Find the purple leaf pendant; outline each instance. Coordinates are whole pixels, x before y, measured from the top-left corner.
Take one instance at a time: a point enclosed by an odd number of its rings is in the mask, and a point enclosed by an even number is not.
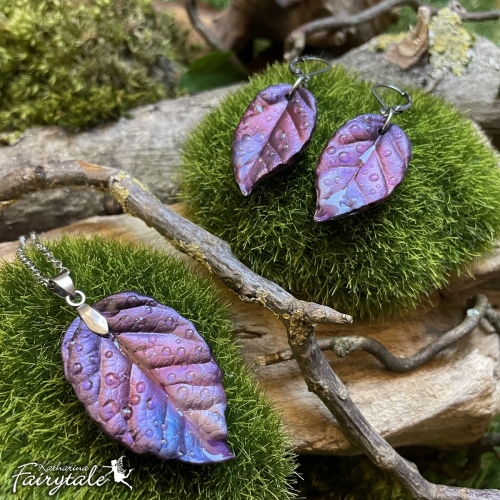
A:
[[[365,114],[348,121],[337,130],[320,156],[316,168],[316,182],[317,208],[313,219],[318,222],[339,218],[372,208],[387,199],[403,179],[408,167],[412,152],[410,141],[401,128],[391,123],[383,134],[378,134],[386,119],[380,115]]]
[[[92,333],[79,317],[74,320],[64,335],[62,353],[65,375],[92,419],[98,423],[105,433],[134,452],[140,454],[150,453],[160,458],[201,464],[225,461],[234,458],[227,445],[227,428],[225,419],[226,397],[221,383],[223,374],[215,361],[208,346],[192,324],[172,309],[136,292],[122,292],[103,299],[93,306],[106,318],[109,325],[110,337],[101,337]]]
[[[300,154],[309,141],[316,126],[317,113],[315,97],[308,90],[302,87],[297,87],[290,100],[288,95],[292,89],[292,85],[286,84],[278,84],[267,88],[258,93],[244,114],[235,131],[232,144],[232,160],[235,178],[244,196],[249,195],[255,186],[260,180],[278,173],[292,163],[295,157]]]

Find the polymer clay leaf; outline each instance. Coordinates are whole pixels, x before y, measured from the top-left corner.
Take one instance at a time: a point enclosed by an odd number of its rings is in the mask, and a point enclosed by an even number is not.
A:
[[[172,459],[199,464],[225,461],[234,458],[227,444],[227,428],[225,420],[226,397],[221,383],[223,374],[212,356],[210,349],[193,325],[174,310],[149,297],[133,292],[122,292],[105,298],[93,306],[108,320],[110,337],[101,337],[92,333],[80,319],[75,319],[64,335],[62,353],[65,375],[90,415],[108,435],[138,454],[151,453],[163,459]]]
[[[308,90],[299,86],[289,100],[287,95],[292,91],[292,86],[288,84],[279,84],[268,87],[259,93],[248,107],[237,127],[234,134],[232,146],[232,161],[236,180],[242,192],[245,196],[250,194],[256,184],[261,180],[279,172],[289,165],[308,143],[315,128],[317,115],[315,98]]]
[[[320,156],[316,169],[316,182],[317,208],[313,219],[318,222],[338,218],[368,209],[386,200],[402,181],[411,158],[411,143],[402,129],[392,123],[383,134],[378,134],[385,121],[384,116],[367,114],[357,117],[347,122],[337,130]]]

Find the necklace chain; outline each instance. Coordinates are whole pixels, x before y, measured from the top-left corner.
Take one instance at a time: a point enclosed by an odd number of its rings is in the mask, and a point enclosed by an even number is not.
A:
[[[25,255],[26,241],[26,236],[20,236],[19,241],[19,247],[16,252],[18,258],[34,276],[37,282],[41,284],[60,297],[65,299],[68,305],[75,307],[81,319],[92,332],[98,335],[105,337],[109,337],[109,326],[105,317],[95,309],[85,303],[86,297],[82,291],[76,289],[74,284],[71,278],[69,269],[63,265],[62,261],[55,258],[51,251],[40,242],[35,232],[31,232],[30,236],[33,246],[44,255],[46,259],[59,273],[52,278],[46,278],[30,259]]]
[[[19,259],[28,269],[33,275],[38,282],[48,288],[50,288],[50,283],[49,279],[43,276],[40,270],[37,269],[35,265],[26,255],[24,251],[26,246],[26,236],[20,236],[19,241],[20,245],[16,252],[16,254]],[[63,265],[62,261],[55,258],[51,251],[40,242],[36,233],[31,231],[30,237],[34,246],[45,256],[47,262],[51,263],[56,270],[60,273],[65,272],[69,273],[69,269]]]

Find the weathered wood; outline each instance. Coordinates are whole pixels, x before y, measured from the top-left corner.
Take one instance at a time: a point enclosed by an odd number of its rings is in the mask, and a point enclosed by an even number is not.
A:
[[[357,69],[361,78],[379,82],[388,82],[405,87],[412,86],[431,90],[432,94],[437,95],[452,104],[479,124],[490,135],[500,135],[500,48],[489,40],[478,36],[471,50],[471,63],[465,68],[463,76],[458,76],[449,71],[444,71],[438,75],[432,66],[426,62],[407,69],[402,69],[387,59],[384,52],[377,52],[372,48],[374,44],[370,42],[349,52],[340,58],[338,62],[348,68]]]
[[[355,353],[341,359],[328,352],[327,357],[348,388],[351,397],[371,424],[394,446],[421,445],[454,448],[468,444],[480,437],[485,427],[500,410],[500,375],[497,370],[500,354],[498,335],[490,334],[491,328],[484,322],[472,334],[420,369],[406,374],[395,374],[383,369],[379,363],[366,353]],[[332,416],[316,396],[308,392],[294,360],[271,366],[255,368],[256,377],[283,415],[286,427],[292,436],[299,451],[305,453],[351,454],[356,452],[341,433]],[[484,287],[486,281],[475,284],[470,278],[459,292],[449,293],[445,298],[435,297],[435,308],[421,309],[404,318],[383,322],[357,322],[353,325],[317,327],[319,336],[344,335],[367,335],[378,340],[396,354],[408,356],[430,341],[460,322],[464,315],[465,298],[479,290],[485,292],[494,303],[500,303],[500,290],[497,284]],[[242,303],[220,280],[215,280],[223,298],[230,302],[236,334],[240,339],[244,359],[251,364],[256,356],[288,347],[287,338],[281,322],[269,311],[256,304]],[[100,234],[129,241],[150,243],[189,262],[194,262],[175,250],[154,230],[149,228],[140,220],[124,215],[108,217],[95,217],[46,234],[56,238],[63,230],[70,234]],[[498,280],[498,268],[485,265],[481,276],[490,284]],[[18,242],[0,244],[0,257],[12,258]],[[203,265],[195,265],[196,271],[204,275],[209,274]]]
[[[0,174],[6,174],[27,166],[56,161],[79,159],[125,170],[143,180],[162,201],[174,201],[178,184],[171,178],[179,163],[179,150],[188,133],[219,100],[232,89],[224,88],[194,96],[163,100],[155,104],[138,108],[130,113],[130,117],[102,125],[87,131],[72,133],[60,127],[39,127],[30,129],[23,134],[21,141],[13,146],[0,147]],[[75,192],[69,189],[59,189],[30,195],[14,205],[0,212],[0,241],[7,241],[35,226],[43,230],[59,227],[92,215],[115,214],[120,212],[120,207],[109,196],[89,190]]]

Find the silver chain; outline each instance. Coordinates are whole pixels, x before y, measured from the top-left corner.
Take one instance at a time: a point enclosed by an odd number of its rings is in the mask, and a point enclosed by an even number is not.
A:
[[[26,245],[26,236],[20,236],[19,241],[20,245],[16,252],[16,254],[19,259],[28,269],[34,276],[37,282],[50,289],[50,281],[42,275],[41,271],[37,269],[34,263],[28,258],[24,252]],[[30,237],[34,246],[46,257],[47,262],[51,263],[56,270],[60,273],[65,272],[69,273],[69,269],[63,265],[62,261],[56,259],[50,250],[40,242],[36,233],[31,231]]]
[[[51,278],[44,277],[41,272],[29,258],[25,255],[26,241],[26,236],[19,236],[19,247],[16,252],[17,257],[28,269],[33,275],[37,282],[41,284],[60,297],[64,298],[68,305],[76,308],[78,314],[82,320],[91,331],[96,334],[105,337],[109,337],[109,326],[105,317],[98,311],[85,303],[86,297],[82,291],[76,289],[74,284],[71,278],[69,269],[63,265],[62,261],[55,258],[51,251],[40,242],[35,232],[31,232],[30,236],[33,246],[43,254],[48,262],[58,271],[57,275]]]

